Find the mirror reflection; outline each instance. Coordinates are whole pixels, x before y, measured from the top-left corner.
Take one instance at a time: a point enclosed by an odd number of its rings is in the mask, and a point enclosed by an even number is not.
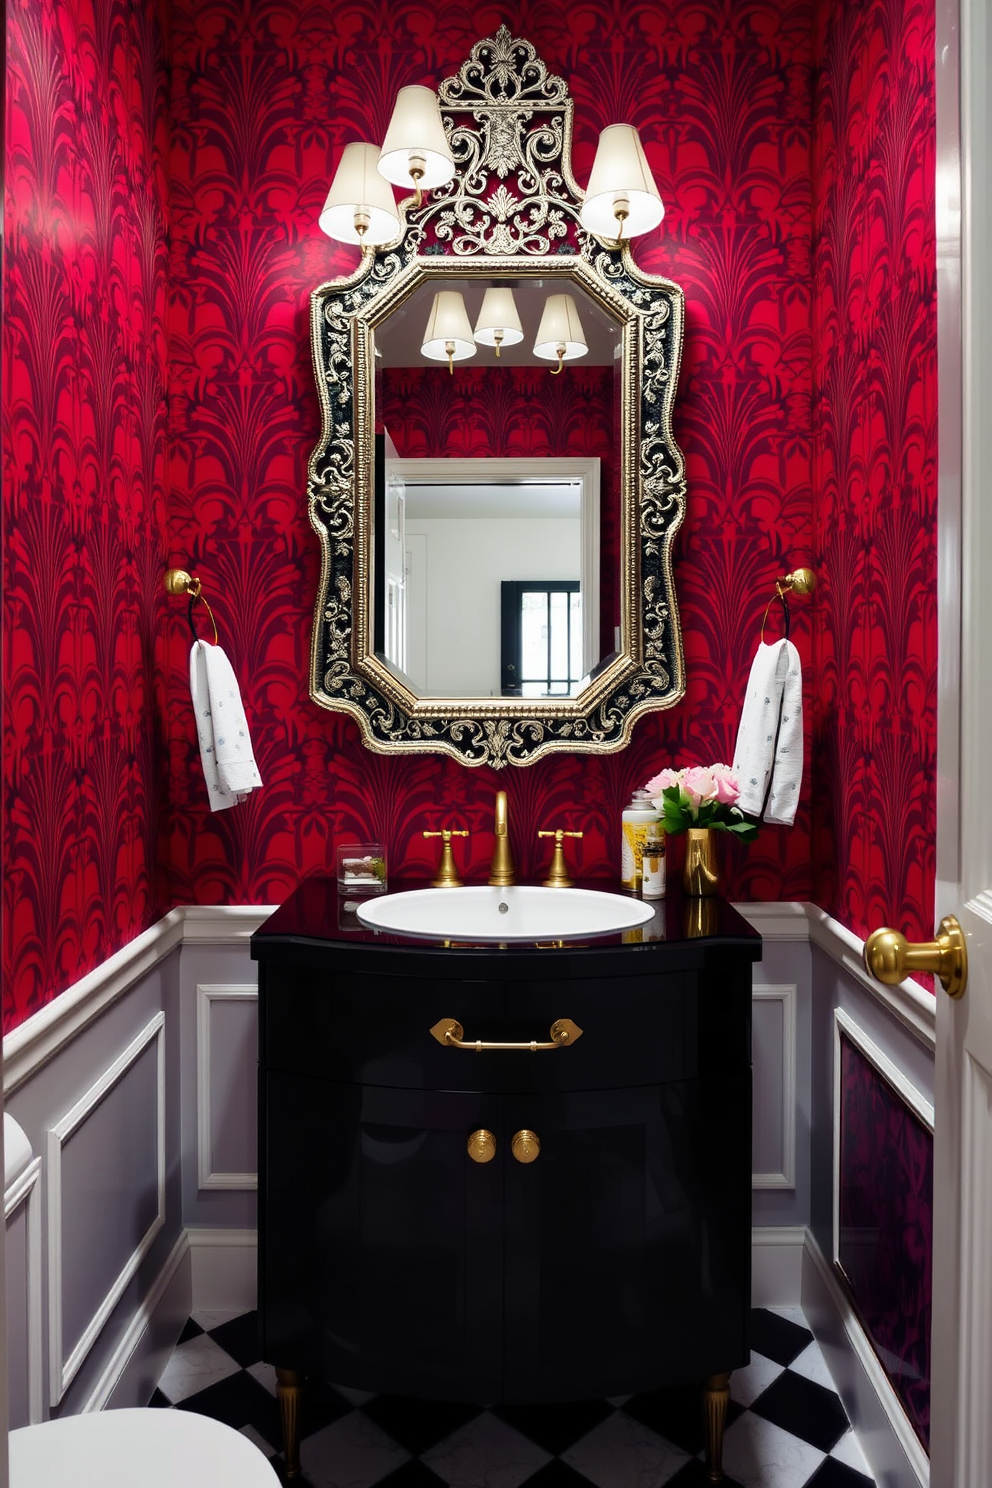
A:
[[[563,698],[576,696],[619,648],[619,473],[620,326],[567,275],[536,278],[428,279],[376,327],[376,471],[372,534],[372,631],[376,655],[420,697],[471,698],[496,697]]]

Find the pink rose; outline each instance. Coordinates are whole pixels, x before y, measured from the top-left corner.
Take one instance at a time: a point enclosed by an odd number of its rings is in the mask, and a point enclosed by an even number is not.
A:
[[[694,814],[698,812],[700,805],[717,799],[717,787],[712,770],[705,767],[696,766],[685,770],[682,787],[689,798]]]
[[[661,797],[663,791],[680,783],[681,773],[668,768],[662,770],[645,785],[644,789],[653,797]]]
[[[712,773],[716,788],[716,799],[719,804],[732,805],[736,803],[740,794],[739,783],[735,773],[731,767],[724,764],[717,764],[712,767]]]

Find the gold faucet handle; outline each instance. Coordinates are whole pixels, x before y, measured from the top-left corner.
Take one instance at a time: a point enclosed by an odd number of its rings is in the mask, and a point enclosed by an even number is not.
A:
[[[559,829],[539,830],[537,834],[539,838],[553,838],[555,846],[547,878],[543,881],[543,886],[561,888],[573,887],[573,880],[568,876],[563,847],[563,839],[567,837],[577,839],[583,838],[583,832]]]
[[[437,875],[431,882],[431,887],[448,888],[463,886],[463,882],[458,875],[454,861],[451,843],[453,837],[467,838],[470,834],[468,830],[452,829],[447,828],[434,831],[423,830],[424,839],[441,837],[443,846]]]

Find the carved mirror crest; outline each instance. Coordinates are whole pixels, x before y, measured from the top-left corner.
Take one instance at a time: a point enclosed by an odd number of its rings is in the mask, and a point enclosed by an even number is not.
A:
[[[471,766],[527,765],[549,752],[609,752],[623,748],[639,715],[675,704],[684,693],[684,664],[670,557],[685,505],[684,461],[670,431],[683,331],[681,288],[636,268],[628,244],[612,245],[588,234],[578,222],[583,196],[571,174],[572,100],[528,45],[501,27],[437,92],[456,176],[417,205],[411,196],[400,209],[405,225],[397,242],[366,251],[351,277],[321,285],[311,296],[312,347],[324,427],[309,464],[309,510],[323,553],[312,645],[311,695],[318,704],[356,717],[366,746],[381,753],[444,752]],[[424,341],[439,291],[454,290],[474,320],[487,290],[512,290],[524,336],[466,351],[467,362],[425,361]],[[583,329],[578,359],[554,366],[531,350],[551,296],[566,296]],[[517,449],[540,443],[540,456]]]

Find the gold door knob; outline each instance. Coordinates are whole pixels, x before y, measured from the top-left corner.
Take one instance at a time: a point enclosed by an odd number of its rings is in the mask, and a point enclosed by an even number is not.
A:
[[[911,944],[901,932],[886,927],[875,931],[867,939],[864,949],[864,961],[869,974],[886,985],[897,985],[913,972],[927,972],[935,974],[950,997],[957,999],[963,995],[967,980],[967,952],[965,935],[956,916],[948,915],[940,922],[936,938],[930,942]]]
[[[493,1133],[486,1129],[478,1129],[469,1136],[466,1146],[469,1157],[476,1163],[483,1164],[490,1162],[496,1156],[496,1139]]]
[[[528,1164],[536,1160],[539,1155],[541,1146],[540,1141],[536,1133],[528,1129],[521,1129],[515,1133],[511,1140],[511,1149],[514,1159],[523,1164]]]

